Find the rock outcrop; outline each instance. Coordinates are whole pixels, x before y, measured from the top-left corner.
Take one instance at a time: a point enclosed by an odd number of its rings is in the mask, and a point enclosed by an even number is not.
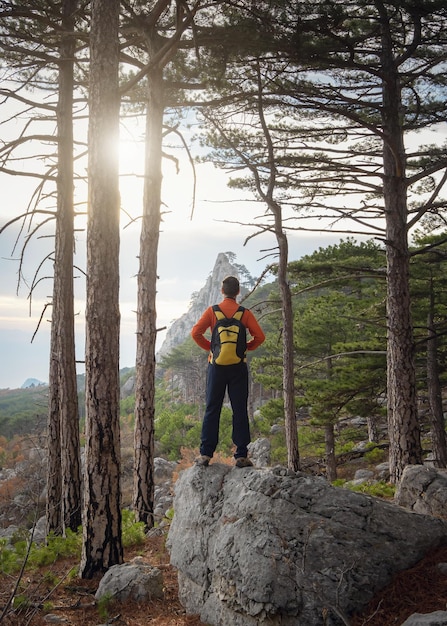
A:
[[[428,465],[411,465],[406,467],[404,471],[396,493],[395,500],[399,505],[419,513],[430,515],[437,517],[447,517],[447,470],[443,469],[438,469]]]
[[[262,469],[239,469],[216,463],[205,469],[194,467],[182,472],[175,486],[174,519],[169,532],[167,544],[179,576],[179,597],[188,612],[200,614],[202,621],[214,626],[323,626],[340,626],[347,623],[350,615],[361,610],[378,591],[389,583],[394,573],[411,567],[431,549],[443,543],[447,537],[447,522],[404,510],[397,505],[329,485],[325,479],[288,471],[284,468]]]

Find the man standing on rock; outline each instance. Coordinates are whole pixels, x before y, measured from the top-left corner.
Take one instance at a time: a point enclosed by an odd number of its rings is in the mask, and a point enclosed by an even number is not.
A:
[[[248,467],[253,465],[247,457],[250,440],[250,432],[247,405],[248,397],[248,369],[245,352],[254,350],[265,341],[265,336],[255,317],[251,311],[239,306],[236,299],[240,292],[239,280],[233,276],[227,276],[222,283],[222,292],[224,299],[217,305],[208,307],[191,331],[192,338],[202,348],[209,352],[206,385],[206,408],[202,425],[200,455],[195,461],[195,465],[207,467],[218,445],[220,416],[224,397],[227,389],[233,413],[232,430],[232,440],[236,447],[235,458],[237,467]],[[211,341],[204,336],[209,328],[212,332]],[[246,334],[247,330],[252,338],[247,343]]]

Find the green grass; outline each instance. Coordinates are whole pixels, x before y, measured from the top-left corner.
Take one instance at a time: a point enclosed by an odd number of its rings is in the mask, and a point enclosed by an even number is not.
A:
[[[69,557],[79,560],[81,555],[82,539],[82,532],[80,528],[76,533],[67,528],[65,537],[49,534],[46,544],[36,544],[34,541],[29,549],[30,532],[26,530],[20,530],[12,537],[9,545],[5,539],[0,540],[0,573],[10,575],[18,572],[26,559],[26,569],[31,569],[53,564],[60,558]],[[132,511],[125,509],[122,512],[122,541],[124,548],[143,544],[145,539],[144,522],[135,522],[135,517]]]
[[[353,485],[348,483],[350,482],[343,479],[338,479],[332,482],[332,485],[338,487],[346,488],[352,491],[361,493],[388,500],[394,498],[396,486],[383,481],[371,482],[365,482],[359,485]]]

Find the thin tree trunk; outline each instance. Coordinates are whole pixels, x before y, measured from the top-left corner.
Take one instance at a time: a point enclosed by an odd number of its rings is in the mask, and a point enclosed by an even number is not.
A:
[[[74,228],[73,186],[73,121],[72,116],[73,94],[73,71],[75,47],[74,29],[77,0],[65,0],[62,4],[62,26],[64,34],[60,45],[59,98],[57,110],[58,132],[58,151],[57,208],[53,297],[53,309],[51,333],[49,403],[47,501],[47,532],[64,533],[66,528],[76,531],[81,523],[81,485],[80,462],[79,419],[77,392],[73,302],[74,298],[73,278]]]
[[[249,372],[249,390],[250,388],[247,406],[248,410],[249,419],[252,424],[254,423],[254,406],[255,394],[254,396],[255,389],[255,385],[252,377],[250,371]]]
[[[123,553],[121,532],[119,392],[119,202],[117,145],[119,124],[118,60],[119,50],[118,32],[120,0],[92,0],[90,84],[89,163],[89,207],[87,241],[86,368],[86,427],[84,504],[83,511],[83,540],[80,573],[83,578],[89,578],[123,561]]]
[[[326,460],[326,470],[327,480],[330,482],[334,481],[337,477],[335,450],[335,433],[334,424],[327,416],[325,422],[324,429]],[[333,375],[333,361],[331,357],[327,361],[327,375],[328,379],[331,379]],[[332,347],[329,345],[329,352],[332,353]]]
[[[275,207],[271,207],[275,217],[275,234],[277,239],[279,250],[278,279],[281,301],[282,316],[283,362],[283,392],[285,419],[285,431],[288,456],[288,467],[297,472],[300,468],[300,462],[298,444],[298,437],[296,417],[294,376],[293,318],[293,311],[290,287],[287,279],[288,249],[287,237],[282,228],[281,209],[277,204]]]
[[[447,467],[447,445],[445,429],[445,422],[443,412],[442,393],[439,376],[438,359],[438,346],[437,335],[434,323],[434,301],[433,284],[430,280],[430,308],[427,323],[428,332],[427,349],[427,386],[430,411],[430,426],[432,443],[433,461],[435,467],[443,468]]]
[[[325,424],[324,430],[325,434],[326,467],[327,479],[330,482],[336,480],[337,476],[337,469],[335,454],[335,441],[334,426],[331,422]]]
[[[383,154],[384,173],[383,182],[386,223],[387,287],[387,320],[388,334],[387,357],[388,428],[390,444],[390,474],[392,482],[398,482],[406,465],[422,463],[422,453],[417,412],[417,402],[415,377],[413,332],[410,305],[408,235],[407,230],[407,200],[406,163],[401,113],[401,86],[393,55],[393,47],[386,12],[382,7],[382,65],[384,69],[383,84],[383,108],[382,112],[384,133]]]
[[[142,521],[148,529],[153,526],[154,490],[154,436],[155,402],[155,351],[157,331],[156,326],[156,294],[158,243],[159,239],[162,174],[161,170],[163,121],[164,108],[163,99],[163,81],[162,70],[157,69],[149,76],[149,87],[147,117],[146,169],[144,190],[142,226],[140,244],[138,284],[137,330],[134,443],[135,447],[133,505],[137,521]]]
[[[377,417],[373,416],[368,416],[367,419],[368,441],[370,442],[379,443],[379,435],[378,422]]]
[[[73,71],[75,48],[75,37],[69,34],[64,39],[61,69],[61,99],[58,115],[61,132],[59,138],[59,170],[58,185],[59,189],[58,228],[56,239],[61,249],[56,255],[56,264],[61,266],[59,305],[59,372],[61,439],[62,495],[64,529],[69,528],[76,532],[81,524],[81,483],[79,417],[77,390],[74,322],[74,296],[73,273],[74,237],[73,159],[73,123],[72,116],[73,94]],[[72,34],[74,30],[78,0],[64,0],[63,6],[64,18],[63,31]]]
[[[278,247],[278,272],[277,277],[281,302],[282,324],[283,362],[283,393],[286,443],[288,456],[288,467],[294,471],[300,470],[300,465],[295,400],[294,367],[293,322],[293,311],[291,291],[287,277],[288,261],[288,242],[286,233],[283,227],[281,205],[274,200],[274,195],[276,180],[274,149],[273,143],[265,117],[263,104],[261,71],[258,65],[257,71],[258,83],[258,114],[268,151],[269,175],[266,192],[263,189],[257,172],[254,177],[256,188],[261,197],[266,203],[274,218],[274,231]]]

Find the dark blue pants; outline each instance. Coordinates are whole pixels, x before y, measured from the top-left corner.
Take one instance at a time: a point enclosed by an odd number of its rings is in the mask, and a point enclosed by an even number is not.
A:
[[[218,444],[220,416],[226,389],[229,396],[233,414],[232,419],[232,440],[236,447],[235,458],[247,456],[247,447],[250,442],[250,433],[247,406],[248,394],[248,368],[246,363],[224,366],[208,364],[206,386],[206,408],[202,426],[200,454],[212,457]]]

